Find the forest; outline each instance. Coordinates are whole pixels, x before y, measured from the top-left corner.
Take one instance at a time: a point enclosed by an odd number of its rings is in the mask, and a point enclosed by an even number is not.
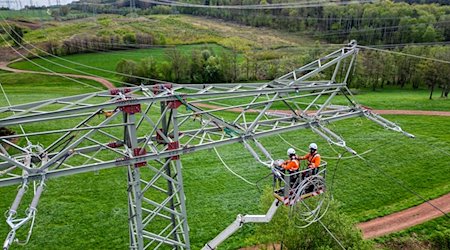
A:
[[[178,8],[181,13],[210,16],[257,27],[264,26],[279,29],[285,29],[291,32],[299,32],[307,36],[333,43],[342,43],[354,39],[365,45],[382,44],[415,43],[446,41],[450,41],[450,6],[442,6],[435,4],[412,5],[405,3],[396,3],[388,1],[384,1],[374,4],[342,5],[307,8],[264,10],[235,10],[188,8]],[[214,5],[241,4],[234,1],[224,0],[211,0],[209,4]],[[244,0],[242,4],[259,4],[261,1],[251,0]],[[276,4],[279,1],[271,1]]]

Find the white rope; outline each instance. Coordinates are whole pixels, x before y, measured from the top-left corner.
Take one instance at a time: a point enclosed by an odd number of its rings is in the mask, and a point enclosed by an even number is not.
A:
[[[224,161],[218,152],[216,148],[217,147],[213,147],[213,149],[215,152],[217,156],[225,168],[234,175],[239,178],[245,182],[250,185],[256,186],[257,184],[250,181],[249,181],[243,177],[232,170]]]
[[[294,145],[289,142],[279,134],[278,135],[280,138],[282,140],[288,145],[296,150],[297,150],[304,153],[308,153],[307,151],[300,149]],[[358,157],[359,156],[354,155],[353,156],[341,157],[335,157],[325,156],[321,156],[321,158],[326,159],[336,159],[334,160],[343,159],[350,159]],[[364,155],[369,153],[373,151],[373,149],[370,149],[358,155]],[[335,151],[334,148],[333,151]]]
[[[257,184],[247,180],[247,179],[238,174],[231,169],[225,162],[217,150],[216,147],[213,147],[213,149],[215,152],[217,156],[225,168],[234,175],[245,182],[250,185],[257,186]],[[212,140],[209,134],[208,137],[211,141]]]

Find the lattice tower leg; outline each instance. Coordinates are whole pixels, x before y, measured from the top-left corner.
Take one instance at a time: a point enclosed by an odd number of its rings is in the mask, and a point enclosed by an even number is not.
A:
[[[160,102],[161,112],[162,118],[161,123],[162,129],[162,133],[167,137],[169,134],[169,127],[168,127],[170,123],[171,115],[167,115],[164,111],[167,107],[166,103],[164,102]],[[168,195],[169,197],[173,197],[174,191],[173,184],[171,180],[167,178],[167,187]],[[166,162],[170,161],[169,162],[166,166],[165,173],[166,171],[167,176],[172,176],[171,166],[170,162],[171,160],[172,159],[168,158],[167,157]],[[177,225],[177,219],[176,217],[173,213],[169,215],[172,222],[172,228],[175,229]],[[177,235],[177,230],[172,231],[172,239],[178,242],[179,240],[178,233]],[[174,199],[170,199],[169,204],[170,209],[174,211],[175,211],[175,203]],[[179,247],[174,245],[174,249],[179,249]]]
[[[176,169],[177,173],[176,176],[178,184],[179,202],[179,209],[181,214],[178,219],[181,227],[179,231],[182,236],[182,240],[184,240],[186,247],[186,249],[190,249],[189,233],[189,229],[187,221],[186,200],[184,191],[184,187],[182,171],[182,163],[180,157],[177,157],[175,160]],[[177,117],[176,119],[177,113],[177,109],[174,109],[172,114],[173,126],[174,141],[177,142],[179,141],[179,135]]]
[[[129,208],[132,220],[130,220],[130,248],[137,249],[190,249],[189,232],[183,184],[182,167],[181,161],[179,155],[174,155],[167,158],[148,162],[146,166],[141,166],[138,168],[133,166],[129,167]],[[171,105],[163,103],[161,106],[161,116],[160,129],[161,135],[156,139],[159,143],[159,145],[173,149],[179,148],[179,133],[176,108]],[[140,239],[140,229],[142,229],[142,245]],[[151,146],[147,144],[148,150],[152,150]],[[146,145],[140,145],[143,149]],[[142,214],[138,213],[139,208]],[[129,120],[126,122],[133,122]]]
[[[139,168],[134,165],[130,165],[127,167],[128,173],[127,177],[128,183],[128,203],[129,223],[129,227],[130,249],[144,249],[143,233],[142,216],[142,198],[140,184],[140,172]],[[132,158],[133,154],[133,149],[138,148],[136,133],[135,116],[130,114],[124,113],[124,122],[131,124],[125,127],[124,135],[125,143],[127,146],[128,153]]]

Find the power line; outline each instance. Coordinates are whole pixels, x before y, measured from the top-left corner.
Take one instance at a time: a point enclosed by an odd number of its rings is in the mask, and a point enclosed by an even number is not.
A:
[[[180,7],[197,8],[220,9],[246,9],[244,10],[253,9],[274,9],[297,8],[304,8],[319,7],[328,6],[357,4],[368,3],[373,3],[376,1],[368,0],[353,1],[333,2],[323,2],[325,1],[320,2],[307,4],[301,3],[286,3],[282,4],[248,5],[208,5],[196,4],[182,3],[174,1],[167,1],[161,0],[163,1],[151,0],[139,0],[143,2],[161,5]]]
[[[411,54],[400,52],[387,50],[371,47],[359,45],[356,46],[363,49],[365,49],[377,51],[394,54],[405,56],[407,56],[420,59],[428,60],[442,63],[449,64],[450,64],[450,61],[440,60],[441,59],[432,58],[421,56]]]
[[[144,77],[128,74],[112,71],[79,63],[54,55],[45,51],[25,40],[24,41],[28,44],[34,48],[50,56],[61,60],[70,63],[92,69],[104,72],[111,73],[123,76],[131,77],[139,79],[145,80],[162,83],[170,83],[170,82]],[[26,47],[22,46],[25,50],[43,60],[61,67],[74,71],[88,75],[96,77],[101,77],[101,76],[93,74],[64,65],[50,60],[40,56],[38,54],[34,53],[28,49]],[[114,79],[110,78],[102,77],[111,81],[118,82],[127,85],[136,86],[132,84]],[[11,27],[4,18],[2,18],[9,27]],[[7,34],[11,37],[11,36],[8,32]],[[335,46],[334,44],[329,46]],[[34,61],[33,64],[37,64]],[[3,29],[5,29],[3,26],[2,24]],[[14,30],[11,31],[15,32]]]
[[[322,226],[331,236],[338,244],[341,248],[345,250],[345,247],[343,245],[336,237],[323,223],[320,219],[318,221]]]
[[[337,16],[329,17],[323,17],[303,16],[292,16],[278,15],[274,15],[264,14],[265,17],[268,17],[276,19],[280,19],[299,20],[304,20],[308,21],[309,20],[330,21],[359,21],[370,20],[368,21],[377,20],[401,20],[402,17],[391,17],[393,18],[385,17],[335,17]],[[252,14],[254,15],[249,15],[249,17],[257,17],[258,14]]]
[[[0,81],[0,87],[2,92],[4,96],[6,101],[7,101],[9,107],[12,107],[12,105],[6,93],[6,92],[3,87],[2,83]],[[20,128],[22,133],[25,135],[25,138],[28,144],[28,145],[32,145],[32,144],[25,132],[25,131],[22,125],[19,125]],[[14,114],[15,114],[14,110],[13,113]]]
[[[371,45],[364,45],[368,47],[383,48],[393,48],[411,46],[445,46],[450,44],[450,41],[445,41],[443,42],[433,42],[415,43],[406,43],[388,44],[381,44],[375,45],[377,44]]]
[[[102,89],[85,83],[64,75],[64,73],[58,73],[47,68],[29,59],[14,48],[8,44],[10,48],[14,50],[21,57],[31,63],[45,70],[54,74],[76,82],[81,84],[95,88],[98,90],[102,90]],[[37,54],[20,44],[20,46],[28,52],[37,57],[52,64],[77,72],[81,73],[95,77],[100,77],[100,76],[76,69],[50,60]],[[99,68],[98,68],[78,63],[59,57],[53,55],[43,50],[24,40],[28,44],[37,49],[52,56],[62,60],[67,61],[71,63],[80,65],[85,67],[92,68],[99,70],[104,70]],[[109,78],[105,78],[107,79],[127,85],[135,86],[136,85],[124,82]],[[120,74],[121,73],[105,70],[110,73]],[[17,42],[12,36],[8,33],[10,38]],[[5,31],[5,28],[1,23],[0,25]],[[2,38],[6,43],[6,41],[2,36]],[[132,76],[135,77],[137,76]]]
[[[368,160],[363,157],[358,155],[358,157],[366,163],[366,165],[380,173],[388,179],[389,179],[394,182],[399,186],[421,199],[425,202],[448,218],[450,218],[450,216],[447,214],[442,210],[433,204],[427,199],[422,196],[415,191],[404,184],[399,180],[392,176],[388,174],[376,165],[375,164],[371,164]]]
[[[23,41],[28,44],[34,48],[52,57],[77,65],[96,70],[119,75],[124,76],[145,80],[161,83],[169,83],[171,82],[161,80],[144,77],[112,71],[88,65],[75,62],[52,54],[45,51],[25,40]],[[97,77],[101,77],[100,75],[93,74],[64,65],[53,61],[39,55],[33,52],[22,45],[19,45],[23,48],[30,53],[43,60],[61,67],[81,73],[92,76]],[[102,77],[107,79],[116,82],[121,83],[125,85],[136,86],[136,85],[121,81],[110,78]],[[24,58],[29,61],[36,65],[36,63],[25,57],[18,52],[11,46],[9,46]],[[3,17],[1,17],[6,24],[11,27],[6,21]],[[15,41],[16,41],[7,31],[6,33]],[[6,31],[5,27],[1,23],[0,26]],[[53,71],[47,69],[45,70],[58,74],[60,74]],[[7,41],[2,37],[5,42]],[[12,32],[16,32],[13,29]],[[44,66],[38,66],[42,68]]]
[[[98,90],[103,90],[103,89],[77,80],[64,75],[65,74],[58,73],[49,69],[44,66],[38,64],[28,58],[22,54],[7,42],[5,38],[2,36],[1,35],[2,40],[6,43],[8,44],[8,45],[13,51],[24,59],[33,64],[49,72],[58,76],[60,76],[67,79],[89,87],[94,88]],[[5,30],[6,30],[4,26],[0,23],[0,26]],[[12,39],[17,42],[14,38]],[[26,48],[24,47],[21,45],[22,48]]]
[[[314,35],[319,37],[324,36],[336,35],[352,33],[361,33],[379,30],[393,29],[405,27],[410,27],[415,26],[421,24],[429,24],[427,25],[433,24],[450,23],[450,21],[440,21],[436,22],[426,22],[414,24],[397,25],[393,26],[388,26],[372,28],[365,29],[361,29],[351,30],[353,29],[342,31],[335,32],[331,32],[321,33],[316,35]]]
[[[448,156],[450,156],[450,153],[441,149],[438,147],[434,146],[433,148],[438,151]],[[418,142],[423,144],[421,145],[425,145],[429,146],[428,142],[423,142],[419,140]],[[417,139],[418,137],[419,139],[418,134],[415,133]],[[424,138],[419,138],[422,139]],[[421,134],[420,136],[422,136]]]

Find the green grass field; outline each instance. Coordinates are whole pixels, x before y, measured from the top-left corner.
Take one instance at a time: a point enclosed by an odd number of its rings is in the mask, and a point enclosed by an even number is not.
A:
[[[448,218],[442,217],[438,218],[399,232],[383,237],[376,239],[376,242],[387,248],[391,246],[398,246],[402,245],[406,246],[411,245],[419,245],[423,242],[427,243],[432,242],[434,249],[448,249],[450,241],[450,223],[448,223]]]
[[[387,87],[381,90],[373,91],[366,89],[355,91],[359,94],[354,95],[357,101],[366,106],[376,109],[395,109],[418,110],[427,110],[450,111],[450,99],[440,98],[441,90],[437,89],[433,95],[433,100],[429,100],[429,90],[421,89],[414,90],[408,89],[399,90],[398,88],[391,87]]]
[[[450,152],[450,117],[400,116],[385,116],[398,123],[407,131],[416,135],[417,139],[410,139],[382,128],[362,118],[337,122],[328,126],[345,138],[349,146],[361,153],[373,149],[365,158],[370,162],[370,166],[357,158],[342,160],[338,166],[336,160],[329,160],[328,177],[335,176],[332,190],[335,198],[343,203],[343,211],[357,221],[363,221],[407,208],[422,203],[420,199],[387,178],[377,170],[400,180],[403,184],[429,199],[445,194],[450,191],[448,163],[450,157],[442,152]],[[81,249],[122,249],[128,246],[126,186],[126,168],[119,168],[93,173],[82,174],[48,181],[46,190],[40,202],[36,225],[30,243],[24,249]],[[248,185],[235,177],[225,169],[212,151],[202,151],[183,157],[185,188],[193,249],[199,249],[233,221],[237,214],[261,213],[259,200],[261,195],[256,187]],[[0,75],[0,80],[13,104],[21,103],[87,92],[89,88],[54,77],[8,73]],[[445,110],[449,101],[441,100],[427,106],[427,100],[414,92],[404,92],[400,90],[383,92],[360,92],[357,97],[360,102],[376,108],[413,108],[422,102],[424,108]],[[254,161],[250,154],[239,144],[219,148],[222,157],[238,173],[254,182],[268,174],[268,170]],[[301,148],[306,148],[310,142],[315,141],[319,144],[321,156],[335,157],[343,149],[333,148],[307,129],[281,135],[286,139]],[[258,243],[253,235],[255,226],[245,226],[224,244],[220,249],[233,249]],[[260,140],[275,157],[284,158],[287,145],[277,136]],[[0,188],[0,211],[6,211],[14,199],[16,187]],[[7,236],[7,227],[3,219],[0,223],[0,236]],[[398,101],[409,96],[417,101],[413,103]],[[261,185],[270,185],[270,180],[264,180]],[[425,230],[437,230],[433,224]]]
[[[27,102],[38,101],[47,98],[54,98],[63,96],[67,96],[90,92],[91,91],[96,91],[96,89],[56,76],[48,76],[36,74],[20,74],[5,72],[0,72],[0,81],[8,95],[12,104],[15,105]],[[94,81],[82,80],[78,80],[90,85],[102,88],[104,86]],[[0,100],[0,106],[8,106],[2,93]]]

